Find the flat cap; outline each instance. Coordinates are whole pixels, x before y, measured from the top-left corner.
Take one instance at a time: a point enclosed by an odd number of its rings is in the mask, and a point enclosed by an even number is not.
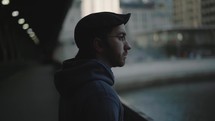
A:
[[[126,24],[127,23],[129,19],[131,14],[130,13],[124,14],[119,14],[111,12],[96,12],[98,13],[93,13],[86,16],[81,19],[77,24],[75,28],[74,36],[76,44],[79,49],[86,48],[87,48],[97,34],[100,32],[100,33],[117,26],[122,24]]]

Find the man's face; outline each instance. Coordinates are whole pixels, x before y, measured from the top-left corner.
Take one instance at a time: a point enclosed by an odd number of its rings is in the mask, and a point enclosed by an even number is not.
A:
[[[124,65],[128,52],[131,48],[131,47],[127,40],[126,41],[126,36],[125,25],[123,24],[113,28],[113,29],[107,37],[107,41],[108,45],[107,48],[105,48],[104,52],[106,57],[105,57],[107,62],[108,62],[111,67],[120,67]]]

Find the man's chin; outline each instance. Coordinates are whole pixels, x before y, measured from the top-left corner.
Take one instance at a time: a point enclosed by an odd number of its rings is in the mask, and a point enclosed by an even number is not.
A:
[[[121,67],[125,65],[125,62],[126,58],[120,60],[116,61],[118,60],[112,61],[112,67]]]
[[[125,62],[120,62],[116,64],[114,64],[116,65],[112,67],[123,67],[125,64]]]

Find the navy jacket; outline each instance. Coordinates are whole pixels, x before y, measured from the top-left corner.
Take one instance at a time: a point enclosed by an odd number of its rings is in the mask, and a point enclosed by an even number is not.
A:
[[[57,89],[61,96],[60,98],[59,111],[59,120],[62,121],[123,121],[123,108],[117,94],[113,88],[114,81],[114,77],[111,68],[97,60],[92,59],[90,60],[79,60],[72,59],[64,61],[62,70],[55,74],[55,84]]]

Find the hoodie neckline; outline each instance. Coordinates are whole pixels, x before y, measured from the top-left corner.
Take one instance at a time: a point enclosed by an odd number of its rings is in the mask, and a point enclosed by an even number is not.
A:
[[[55,74],[55,81],[56,87],[60,93],[63,93],[74,92],[87,83],[91,82],[92,81],[103,81],[112,86],[114,85],[114,76],[112,71],[111,68],[100,61],[95,59],[78,60],[76,59],[70,59],[63,62],[62,70],[60,71]]]

